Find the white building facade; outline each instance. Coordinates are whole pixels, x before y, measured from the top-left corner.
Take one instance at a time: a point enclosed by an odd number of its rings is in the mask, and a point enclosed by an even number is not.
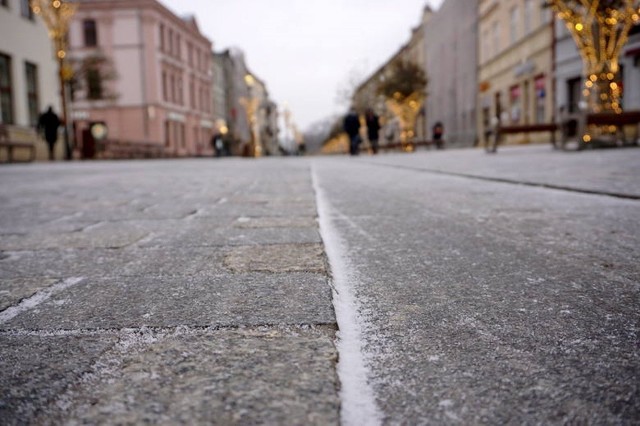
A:
[[[33,141],[36,146],[36,160],[43,160],[48,157],[46,144],[36,136],[35,127],[40,113],[49,106],[53,107],[54,111],[60,115],[61,108],[57,60],[55,58],[52,44],[48,36],[47,28],[41,19],[33,14],[28,0],[0,0],[0,123],[8,128],[11,140]],[[65,153],[61,137],[56,145],[56,159],[62,159]],[[26,153],[16,152],[18,159]]]

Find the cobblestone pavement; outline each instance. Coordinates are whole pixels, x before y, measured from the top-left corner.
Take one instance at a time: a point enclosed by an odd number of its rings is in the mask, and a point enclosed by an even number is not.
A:
[[[94,163],[15,166],[0,168],[0,417],[5,424],[82,422],[132,424],[155,422],[169,424],[202,422],[256,424],[337,424],[339,417],[338,382],[335,371],[337,355],[333,341],[336,329],[326,262],[316,219],[316,210],[308,163],[301,161],[205,160]]]
[[[363,351],[381,417],[361,419],[366,424],[485,423],[632,423],[640,413],[639,382],[640,270],[636,261],[639,245],[640,149],[556,153],[547,146],[502,149],[494,157],[475,150],[328,158],[210,159],[13,165],[0,168],[0,418],[3,424],[97,423],[340,424],[353,401],[345,400],[337,370],[335,284],[327,253],[318,222],[318,189],[326,206],[326,218],[344,245],[343,260],[353,274],[351,284],[362,319]]]

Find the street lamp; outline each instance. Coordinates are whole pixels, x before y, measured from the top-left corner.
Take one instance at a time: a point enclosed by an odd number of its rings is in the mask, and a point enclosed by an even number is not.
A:
[[[250,74],[245,74],[244,79],[248,92],[248,97],[241,97],[240,102],[245,109],[246,114],[250,129],[251,139],[251,144],[252,156],[256,157],[260,157],[262,153],[262,148],[257,126],[258,125],[257,114],[260,99],[253,95],[253,87],[255,84],[255,78]]]
[[[30,0],[30,5],[34,13],[41,16],[47,27],[49,36],[54,45],[59,69],[58,71],[61,96],[62,112],[62,120],[64,126],[65,159],[72,160],[72,152],[69,137],[69,124],[67,106],[66,82],[70,80],[72,72],[66,66],[67,36],[70,22],[77,8],[77,4],[62,0]]]

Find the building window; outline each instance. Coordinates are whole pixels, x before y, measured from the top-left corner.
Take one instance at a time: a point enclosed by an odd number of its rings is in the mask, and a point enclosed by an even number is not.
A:
[[[174,47],[173,32],[170,28],[168,31],[168,52],[169,54],[173,54]]]
[[[195,88],[195,83],[192,77],[189,84],[190,103],[191,109],[195,110],[196,108]]]
[[[95,20],[88,19],[83,21],[84,43],[85,47],[93,47],[97,46],[98,42],[97,37],[97,28]]]
[[[11,58],[6,55],[0,54],[0,121],[4,124],[14,124],[13,105],[12,85],[11,62]]]
[[[176,96],[176,81],[175,77],[172,73],[169,78],[170,86],[170,97],[169,101],[173,103],[175,103],[177,97]]]
[[[30,1],[28,0],[20,0],[21,12],[22,17],[32,20],[34,20],[34,15],[33,11],[30,6]]]
[[[167,78],[167,74],[164,70],[162,73],[162,92],[163,100],[166,101],[168,100]]]
[[[176,38],[176,56],[179,58],[181,58],[181,39],[180,35],[177,35]]]
[[[86,73],[87,85],[87,99],[92,100],[98,100],[103,98],[103,93],[102,80],[99,68],[89,68]]]
[[[35,126],[38,124],[39,112],[38,79],[37,65],[25,61],[25,72],[27,92],[27,100],[30,125]]]
[[[159,36],[160,50],[163,51],[165,50],[165,29],[164,24],[160,24],[159,29]]]
[[[530,34],[532,29],[533,7],[533,0],[525,0],[524,7],[524,31],[525,35],[526,35]]]
[[[499,22],[494,22],[493,27],[493,42],[494,56],[497,56],[500,52],[500,26]]]
[[[513,7],[510,12],[510,43],[514,45],[518,38],[517,30],[518,28],[518,9],[517,7]]]

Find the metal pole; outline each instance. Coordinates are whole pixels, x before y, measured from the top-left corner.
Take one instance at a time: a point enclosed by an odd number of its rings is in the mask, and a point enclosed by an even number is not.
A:
[[[64,72],[64,59],[58,55],[59,77],[61,100],[62,111],[61,116],[62,114],[63,130],[63,137],[65,149],[65,160],[72,160],[72,149],[70,144],[69,135],[69,127],[67,105],[67,99],[65,79]]]

